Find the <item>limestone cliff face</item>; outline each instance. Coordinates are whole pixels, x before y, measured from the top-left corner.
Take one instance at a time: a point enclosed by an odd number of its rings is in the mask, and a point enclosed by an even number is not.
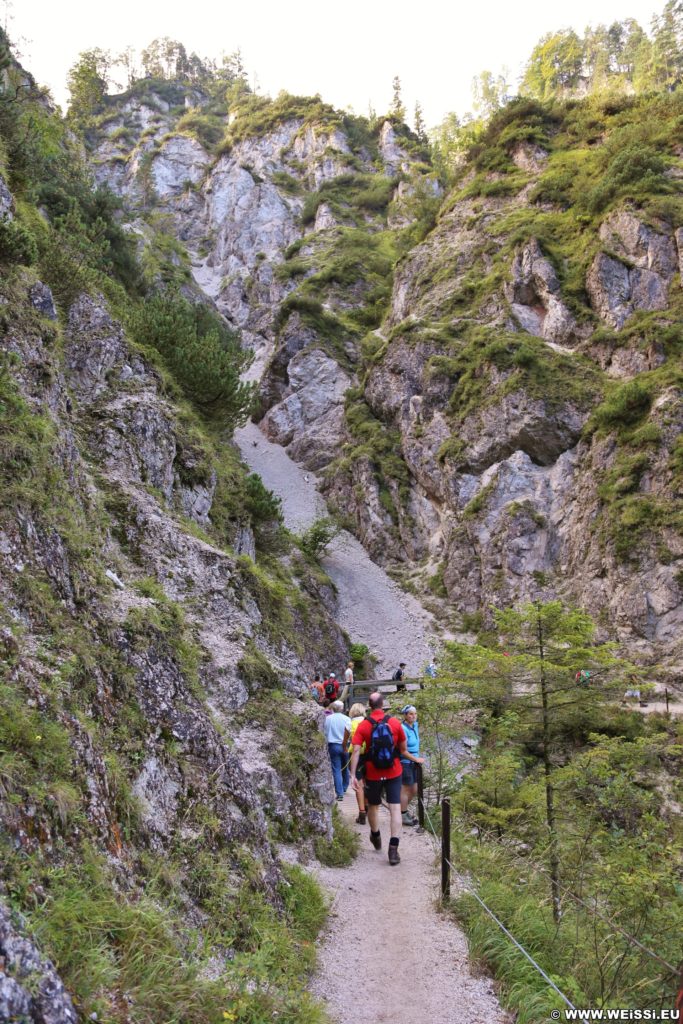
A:
[[[46,762],[33,790],[20,772],[4,761],[0,797],[0,834],[15,856],[59,863],[72,846],[89,843],[108,857],[109,868],[124,898],[135,899],[138,857],[180,857],[184,866],[175,882],[196,928],[203,922],[190,882],[193,856],[213,856],[241,878],[247,854],[255,886],[277,905],[281,871],[271,834],[327,835],[333,793],[317,708],[303,698],[308,677],[322,661],[342,665],[347,647],[331,616],[333,593],[292,560],[287,594],[275,611],[264,598],[269,579],[253,560],[253,533],[246,519],[221,546],[211,535],[217,480],[210,456],[182,410],[170,399],[158,370],[129,341],[101,298],[81,296],[71,308],[62,334],[49,290],[28,271],[1,287],[4,331],[0,342],[4,501],[0,522],[0,649],[2,653],[2,714],[14,712],[17,750],[29,746],[26,764]],[[29,938],[25,922],[5,910],[0,886],[0,958],[0,1018],[59,1022],[79,1019],[53,966]],[[278,757],[296,735],[305,742],[296,780],[277,770]],[[273,686],[279,691],[278,707],[271,706]],[[46,897],[37,887],[34,906]]]
[[[263,430],[309,468],[328,469],[326,492],[331,503],[347,515],[365,546],[378,559],[423,569],[423,583],[464,613],[556,592],[579,601],[646,657],[674,656],[683,613],[681,603],[680,477],[672,462],[681,419],[680,385],[669,376],[678,351],[658,336],[657,315],[663,332],[677,317],[682,238],[673,222],[626,201],[586,229],[557,203],[546,183],[554,168],[549,150],[531,140],[508,144],[506,173],[469,171],[442,204],[435,228],[407,252],[404,240],[421,212],[438,203],[439,187],[407,140],[389,120],[361,142],[343,121],[291,116],[258,128],[242,123],[227,151],[213,155],[180,130],[174,114],[133,103],[108,124],[97,152],[98,174],[139,210],[167,211],[176,236],[188,246],[194,280],[257,351]],[[627,449],[597,410],[616,386],[643,378],[649,395],[641,426],[649,438],[642,471],[633,472],[634,443]],[[147,127],[114,152],[111,139],[132,120]],[[567,230],[583,239],[574,252],[567,250]]]
[[[388,120],[360,141],[353,139],[341,116],[329,111],[319,122],[291,115],[266,127],[248,128],[236,114],[237,139],[213,154],[177,127],[183,123],[160,96],[153,94],[121,105],[103,127],[103,137],[92,153],[98,181],[124,197],[133,228],[149,243],[149,220],[166,213],[173,234],[188,250],[193,282],[209,297],[257,355],[254,376],[261,376],[263,426],[268,436],[287,447],[292,456],[314,469],[329,463],[337,453],[342,433],[344,393],[353,382],[362,329],[346,316],[372,298],[377,282],[364,281],[360,264],[355,277],[348,253],[343,267],[334,265],[340,235],[355,233],[364,251],[373,250],[372,237],[387,230],[387,212],[397,228],[411,222],[408,206],[417,181],[434,195],[439,187],[406,149]],[[287,296],[303,292],[298,283],[315,278],[315,299],[287,305]],[[382,274],[386,282],[391,270],[388,260]],[[317,280],[329,270],[328,280]]]
[[[618,333],[638,313],[662,312],[661,331],[675,321],[680,286],[680,233],[629,208],[607,215],[598,229],[597,250],[584,275],[588,307],[567,304],[555,267],[536,237],[514,245],[508,229],[528,206],[538,173],[531,173],[525,187],[508,198],[461,198],[449,203],[432,234],[397,267],[389,312],[382,330],[388,338],[368,370],[362,396],[373,415],[398,433],[402,457],[410,474],[409,496],[395,503],[396,515],[384,514],[367,456],[354,461],[344,475],[331,475],[327,491],[340,506],[351,504],[363,541],[379,557],[422,562],[456,608],[465,613],[558,593],[582,604],[637,652],[648,658],[678,657],[683,623],[680,516],[658,518],[655,508],[680,509],[681,483],[673,468],[673,455],[683,423],[680,384],[663,378],[640,428],[656,441],[646,459],[648,470],[634,482],[624,467],[624,456],[612,432],[591,430],[591,414],[615,379],[626,383],[676,364],[676,353],[657,340],[657,330],[629,333],[622,343]],[[651,535],[614,536],[622,509],[604,493],[615,479],[648,507],[652,498]]]

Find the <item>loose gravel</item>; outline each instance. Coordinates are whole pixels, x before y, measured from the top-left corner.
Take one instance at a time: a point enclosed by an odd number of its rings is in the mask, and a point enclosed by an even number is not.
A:
[[[331,544],[323,565],[338,589],[337,621],[354,642],[365,643],[377,660],[376,678],[390,678],[401,660],[407,663],[406,675],[420,674],[440,640],[433,619],[412,595],[406,593],[372,560],[359,542],[349,532],[343,531]],[[266,487],[281,497],[285,525],[295,533],[301,533],[318,518],[327,514],[325,503],[317,488],[317,477],[293,462],[282,447],[269,441],[255,424],[249,423],[235,433],[235,439],[246,462],[253,471],[259,473]]]
[[[334,1024],[358,1024],[359,1019],[379,1024],[508,1024],[511,1017],[500,1008],[490,977],[471,970],[465,937],[452,919],[438,909],[439,882],[433,841],[427,832],[418,834],[416,828],[403,828],[399,849],[402,863],[393,867],[388,864],[389,815],[381,808],[383,850],[375,851],[369,843],[369,827],[355,825],[356,800],[349,792],[340,806],[343,816],[362,836],[360,853],[355,862],[347,869],[320,867],[316,876],[332,898],[331,914],[319,950],[319,967],[310,989],[323,1001]]]

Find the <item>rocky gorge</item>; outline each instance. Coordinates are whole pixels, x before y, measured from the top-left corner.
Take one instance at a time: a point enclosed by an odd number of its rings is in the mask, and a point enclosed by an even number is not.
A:
[[[297,1019],[310,960],[310,881],[281,854],[293,842],[307,858],[331,846],[333,790],[320,730],[321,712],[307,698],[305,680],[322,666],[343,665],[357,636],[342,632],[339,547],[320,563],[283,527],[281,505],[248,466],[255,424],[233,444],[238,415],[226,425],[180,364],[190,357],[204,386],[201,350],[230,355],[254,389],[251,418],[318,485],[330,512],[434,616],[421,619],[415,649],[431,629],[475,637],[496,607],[558,596],[584,607],[631,658],[675,675],[680,667],[683,608],[681,336],[681,152],[670,126],[680,114],[678,97],[661,99],[661,138],[628,106],[549,108],[523,100],[500,111],[452,181],[438,177],[427,143],[394,115],[371,120],[335,110],[316,97],[259,97],[242,85],[148,78],[105,100],[77,137],[23,69],[10,63],[1,100],[0,360],[0,688],[0,1021],[230,1019],[235,1005],[245,1020]],[[648,188],[639,190],[617,161],[637,124],[653,156]],[[144,313],[159,295],[172,297],[159,344]],[[25,149],[28,124],[41,123],[51,146]],[[179,357],[171,342],[190,322],[190,341]],[[413,601],[401,610],[403,631],[419,616]]]
[[[642,658],[678,662],[681,632],[680,448],[681,414],[677,340],[682,236],[676,221],[626,198],[602,215],[569,208],[570,193],[553,187],[566,162],[589,153],[578,132],[549,117],[538,133],[538,112],[525,109],[487,137],[500,169],[487,170],[484,152],[463,168],[460,182],[444,200],[421,145],[387,119],[359,144],[357,127],[307,101],[294,113],[283,99],[268,107],[270,122],[250,132],[248,104],[235,110],[229,151],[214,158],[191,135],[180,133],[152,101],[121,104],[107,120],[93,154],[99,177],[134,204],[144,202],[138,167],[146,153],[153,209],[169,217],[174,236],[188,248],[192,278],[257,351],[262,430],[305,467],[322,472],[329,505],[342,513],[373,557],[408,573],[413,585],[456,608],[454,624],[511,602],[556,594],[578,601]],[[645,397],[624,425],[599,419],[606,403],[641,386]],[[661,189],[677,190],[681,159],[674,148],[668,156]],[[603,163],[615,143],[593,144],[590,160]],[[630,418],[647,442],[624,440]],[[597,169],[584,171],[585,188],[597,187]],[[111,140],[126,127],[128,141],[113,152]],[[135,126],[154,125],[139,143]],[[610,139],[611,117],[603,115],[604,139]],[[626,131],[615,114],[613,136]],[[424,218],[436,218],[431,232],[421,227]]]

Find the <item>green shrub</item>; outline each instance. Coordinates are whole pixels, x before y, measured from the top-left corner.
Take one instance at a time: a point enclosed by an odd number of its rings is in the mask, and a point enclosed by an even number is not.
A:
[[[237,664],[238,671],[251,693],[264,689],[272,690],[278,685],[279,676],[263,653],[257,648],[253,641],[249,639],[243,655]]]
[[[158,350],[183,391],[204,418],[229,432],[245,421],[251,409],[254,386],[242,381],[240,375],[249,362],[249,354],[241,348],[238,339],[207,306],[193,304],[178,294],[156,294],[133,309],[128,318],[128,326],[136,340]]]
[[[633,194],[639,196],[668,190],[670,185],[664,174],[666,165],[660,153],[650,146],[634,143],[617,152],[606,168],[599,184],[590,191],[586,198],[586,206],[590,213],[598,213],[617,197]]]
[[[209,152],[222,141],[225,131],[225,125],[221,118],[203,113],[198,109],[189,110],[178,122],[177,130],[195,137],[200,144]]]
[[[259,474],[254,473],[247,476],[245,483],[246,499],[245,503],[253,525],[257,527],[265,523],[282,522],[282,499],[266,488]]]
[[[354,670],[357,672],[362,672],[366,670],[367,666],[366,660],[370,654],[368,646],[364,643],[351,643],[349,646],[349,654],[354,663]]]
[[[0,263],[11,264],[18,264],[28,266],[33,264],[37,258],[37,248],[35,240],[30,231],[16,221],[5,217],[0,220]]]
[[[320,561],[329,546],[340,531],[340,525],[330,517],[323,517],[315,520],[313,524],[299,537],[299,543],[302,550],[316,561]]]

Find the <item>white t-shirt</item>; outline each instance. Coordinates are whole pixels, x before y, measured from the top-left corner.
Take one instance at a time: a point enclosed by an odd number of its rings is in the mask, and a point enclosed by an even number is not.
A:
[[[345,684],[351,685],[354,680],[353,671],[350,667],[345,670]]]
[[[348,729],[349,735],[351,730],[351,721],[349,717],[340,712],[336,712],[331,715],[327,716],[324,722],[324,732],[327,743],[343,743],[344,731]]]

